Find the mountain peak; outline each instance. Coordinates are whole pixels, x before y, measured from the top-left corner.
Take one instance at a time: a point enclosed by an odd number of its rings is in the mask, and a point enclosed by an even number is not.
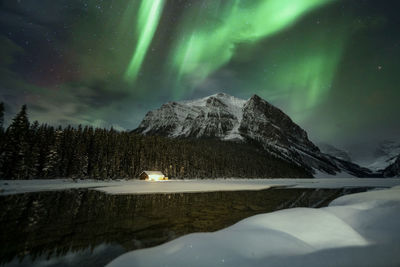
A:
[[[224,93],[220,92],[222,93],[218,93],[214,96],[221,97],[232,97],[232,96],[225,93]]]
[[[206,104],[212,102],[213,100],[211,99],[217,99],[221,102],[229,106],[230,105],[241,106],[247,101],[230,95],[225,93],[217,93],[219,94],[214,94],[209,96],[197,99],[192,100],[188,100],[177,102],[184,105],[195,106],[206,106]]]
[[[144,134],[157,134],[172,137],[182,137],[207,138],[212,137],[224,140],[244,140],[250,138],[261,142],[263,146],[274,147],[280,149],[287,146],[313,150],[318,152],[318,148],[308,140],[306,132],[297,125],[283,112],[255,94],[247,100],[240,99],[225,93],[219,93],[199,99],[168,103],[155,110],[147,114],[143,121],[135,131]]]
[[[288,115],[256,94],[247,100],[240,99],[224,93],[219,93],[199,99],[176,102],[170,102],[147,114],[135,132],[147,135],[160,135],[175,138],[213,138],[225,140],[255,143],[261,148],[278,157],[301,166],[305,167],[309,170],[316,169],[332,174],[341,170],[327,155],[321,153],[318,147],[309,140],[307,134],[301,127],[294,123]]]
[[[259,100],[263,100],[261,97],[256,94],[253,94],[250,99]]]

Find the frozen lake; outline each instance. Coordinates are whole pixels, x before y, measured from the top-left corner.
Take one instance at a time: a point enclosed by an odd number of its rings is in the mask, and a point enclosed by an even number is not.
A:
[[[389,188],[400,184],[400,179],[366,179],[350,178],[342,179],[227,179],[205,180],[176,180],[152,182],[134,180],[128,181],[96,181],[59,179],[55,180],[32,180],[24,181],[0,180],[0,223],[2,227],[0,231],[0,265],[9,266],[103,266],[122,254],[144,248],[153,247],[192,233],[218,231],[257,214],[268,214],[275,211],[299,207],[314,208],[324,207],[340,196],[382,188]],[[319,216],[314,221],[318,225]],[[149,265],[159,266],[156,262]],[[125,259],[130,260],[130,253]]]
[[[158,193],[201,192],[224,191],[249,190],[260,190],[272,187],[317,188],[339,188],[362,187],[369,187],[386,188],[400,185],[400,179],[366,178],[328,178],[324,179],[320,178],[316,179],[235,179],[192,180],[174,180],[153,182],[134,180],[105,181],[87,180],[78,180],[74,181],[70,179],[40,180],[0,180],[0,195],[5,195],[32,192],[37,192],[58,190],[84,188],[89,188],[111,194],[139,194]]]

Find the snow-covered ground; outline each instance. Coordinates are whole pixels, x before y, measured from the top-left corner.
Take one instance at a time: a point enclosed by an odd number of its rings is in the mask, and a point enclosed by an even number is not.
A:
[[[258,215],[245,219],[230,227],[213,233],[200,233],[190,234],[165,244],[152,248],[139,250],[127,253],[113,260],[108,266],[254,266],[400,266],[400,186],[389,189],[372,191],[340,197],[331,203],[329,207],[317,209],[307,208],[288,209],[267,214]]]
[[[84,180],[78,180],[74,181],[71,179],[37,179],[33,180],[0,180],[0,195],[5,195],[23,193],[32,192],[51,191],[68,189],[81,188],[86,188],[106,186],[113,186],[122,185],[129,182],[124,180],[108,181]]]
[[[355,176],[350,174],[343,171],[342,171],[339,173],[332,175],[325,173],[316,169],[313,170],[315,171],[314,176],[316,178],[323,178],[321,179],[328,178],[358,178]]]
[[[392,187],[400,184],[400,179],[394,179],[370,178],[366,179],[356,178],[337,178],[315,179],[235,179],[196,180],[176,180],[153,182],[134,180],[105,181],[85,180],[78,180],[75,182],[70,179],[40,180],[0,180],[0,195],[18,194],[18,193],[60,190],[78,188],[90,188],[110,194],[135,194],[158,193],[189,192],[229,191],[238,190],[257,190],[266,189],[275,186],[282,186],[300,188],[332,188],[355,187]]]

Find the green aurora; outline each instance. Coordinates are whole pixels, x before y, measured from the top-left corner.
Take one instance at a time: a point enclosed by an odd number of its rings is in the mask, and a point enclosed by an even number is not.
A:
[[[331,0],[138,0],[117,1],[81,0],[39,1],[35,0],[6,0],[1,3],[0,45],[4,60],[0,61],[1,97],[10,113],[15,112],[21,104],[27,103],[32,118],[53,124],[89,124],[101,127],[113,126],[118,129],[134,129],[148,110],[155,108],[166,102],[201,97],[220,92],[244,98],[257,94],[281,108],[297,123],[308,131],[314,140],[334,143],[348,143],[358,139],[362,131],[365,139],[381,139],[399,136],[400,126],[396,117],[398,111],[396,99],[400,99],[399,80],[400,37],[399,18],[395,12],[399,5],[395,0],[382,3],[372,0],[359,1]]]
[[[139,34],[138,40],[134,54],[127,70],[126,71],[125,76],[128,81],[134,81],[136,78],[146,55],[150,44],[152,40],[156,29],[159,22],[162,11],[163,10],[164,0],[142,0],[141,4],[139,8],[138,13],[137,25],[136,29]]]
[[[196,82],[201,82],[205,79],[212,73],[231,60],[235,52],[235,45],[242,43],[250,43],[255,44],[261,39],[265,40],[275,34],[286,29],[307,13],[320,6],[327,4],[332,1],[320,0],[272,0],[268,1],[260,0],[251,2],[247,1],[233,0],[228,3],[223,1],[214,1],[211,3],[202,2],[201,5],[209,5],[205,8],[200,6],[194,6],[192,11],[187,13],[185,17],[173,52],[172,52],[168,66],[176,70],[178,80],[195,78]],[[204,18],[212,18],[213,23],[204,23]],[[324,58],[319,58],[320,63],[324,64]],[[184,92],[177,92],[179,96],[183,96]],[[197,13],[196,10],[202,10]]]
[[[212,1],[199,1],[190,8],[184,15],[179,25],[176,40],[168,54],[166,69],[176,82],[174,86],[173,99],[180,99],[189,91],[231,60],[235,53],[236,44],[249,43],[256,45],[258,41],[267,39],[275,34],[285,30],[306,14],[321,6],[328,4],[334,0],[270,0],[246,1],[236,0],[228,1],[214,0]],[[340,58],[343,44],[334,44],[323,50],[312,52],[304,51],[299,58],[294,58],[294,62],[290,62],[285,68],[279,71],[278,76],[283,76],[282,73],[294,73],[290,78],[278,79],[283,90],[287,90],[296,86],[302,88],[308,88],[306,106],[311,107],[329,86]],[[137,38],[133,55],[125,73],[126,81],[135,82],[153,38],[161,16],[164,4],[164,0],[142,0],[137,13],[131,12],[132,8],[128,8],[129,17],[137,17],[136,26]],[[212,22],[204,23],[206,17]],[[123,23],[132,23],[127,18]],[[189,85],[183,81],[191,81]],[[128,6],[133,6],[134,0]]]

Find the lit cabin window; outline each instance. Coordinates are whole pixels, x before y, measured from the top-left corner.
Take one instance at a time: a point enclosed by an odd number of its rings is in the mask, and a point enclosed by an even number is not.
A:
[[[165,177],[165,176],[162,172],[158,171],[143,171],[140,175],[140,177],[138,177],[142,180],[155,181],[161,181],[168,180],[168,177]]]

